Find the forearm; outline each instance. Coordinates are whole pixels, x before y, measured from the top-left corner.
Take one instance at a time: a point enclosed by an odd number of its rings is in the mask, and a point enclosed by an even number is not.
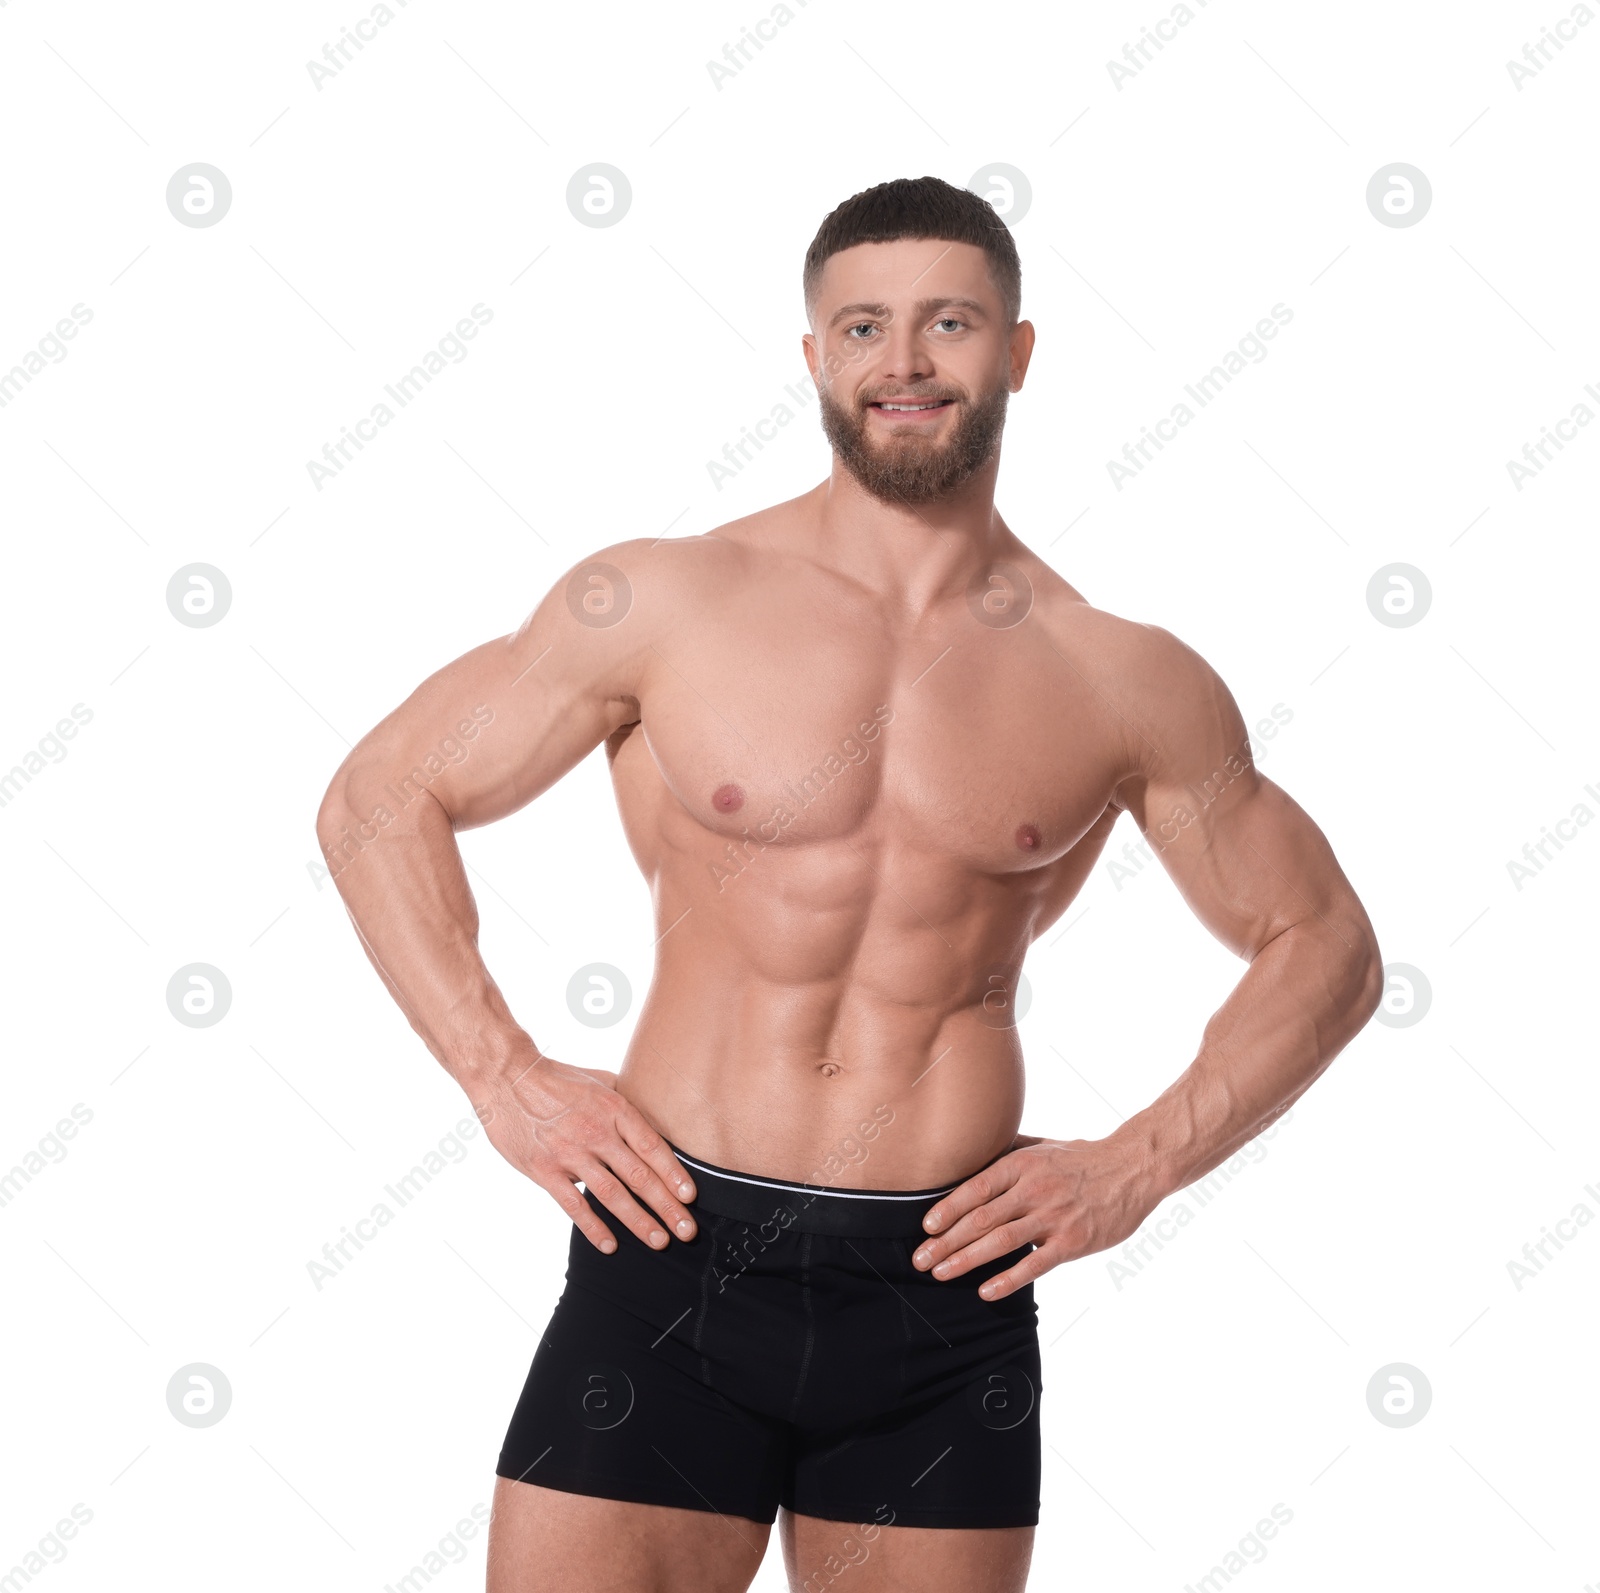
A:
[[[1381,997],[1381,968],[1370,929],[1336,934],[1330,926],[1313,920],[1294,925],[1263,948],[1206,1028],[1198,1054],[1187,1070],[1152,1104],[1126,1121],[1110,1138],[1127,1146],[1147,1184],[1152,1206],[1225,1161],[1302,1095],[1367,1021]]]
[[[316,828],[332,875],[368,957],[412,1027],[434,1055],[467,1091],[514,1065],[519,1071],[539,1057],[538,1048],[514,1018],[478,951],[479,919],[450,817],[427,791],[402,806],[383,794],[387,779],[381,769],[359,765],[342,767],[320,809]],[[386,825],[373,820],[380,805],[394,814]]]

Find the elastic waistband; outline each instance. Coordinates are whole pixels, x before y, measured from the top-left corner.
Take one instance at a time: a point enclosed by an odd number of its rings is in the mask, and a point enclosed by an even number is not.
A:
[[[781,1228],[845,1237],[924,1237],[922,1219],[930,1207],[958,1184],[923,1190],[884,1190],[842,1189],[826,1185],[780,1180],[718,1167],[671,1145],[673,1152],[692,1175],[697,1193],[691,1205],[699,1210],[753,1224],[777,1223]]]

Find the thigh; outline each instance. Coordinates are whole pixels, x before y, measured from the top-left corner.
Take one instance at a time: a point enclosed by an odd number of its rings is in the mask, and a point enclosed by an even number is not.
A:
[[[879,1525],[871,1520],[858,1524],[798,1515],[785,1510],[779,1515],[779,1530],[791,1593],[824,1593],[844,1577],[843,1593],[1023,1593],[1030,1565],[1035,1531],[1033,1527],[953,1529]]]
[[[771,1527],[742,1517],[569,1493],[498,1477],[489,1532],[487,1593],[635,1593],[746,1593],[763,1556]]]

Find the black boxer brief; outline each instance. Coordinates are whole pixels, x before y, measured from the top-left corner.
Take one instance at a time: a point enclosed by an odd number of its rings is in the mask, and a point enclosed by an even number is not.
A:
[[[696,1237],[655,1251],[603,1210],[619,1248],[607,1256],[573,1227],[564,1289],[536,1353],[497,1462],[497,1475],[568,1492],[736,1515],[771,1524],[778,1508],[824,1519],[921,1527],[974,1528],[1036,1525],[1039,1511],[1041,1382],[1036,1310],[1031,1283],[993,1303],[978,1296],[977,1286],[1029,1254],[1031,1243],[946,1282],[911,1266],[926,1211],[950,1188],[914,1191],[849,1190],[769,1179],[713,1166],[673,1146],[696,1185]]]

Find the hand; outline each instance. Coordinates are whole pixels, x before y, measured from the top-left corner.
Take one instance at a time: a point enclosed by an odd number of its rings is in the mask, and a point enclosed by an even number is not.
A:
[[[687,1241],[697,1232],[694,1218],[673,1192],[685,1202],[694,1198],[694,1185],[663,1137],[615,1087],[617,1074],[604,1069],[581,1069],[544,1057],[518,1063],[488,1086],[488,1106],[478,1108],[487,1136],[509,1163],[545,1189],[599,1251],[615,1252],[616,1239],[575,1186],[577,1180],[644,1242],[659,1250],[671,1243],[665,1228]],[[658,1221],[638,1203],[643,1200],[662,1220]]]
[[[953,1278],[1031,1242],[1037,1247],[1015,1265],[984,1283],[977,1292],[986,1300],[1001,1299],[1060,1263],[1115,1246],[1134,1232],[1154,1207],[1145,1164],[1124,1144],[1111,1141],[1057,1141],[1019,1134],[1009,1152],[943,1197],[925,1214],[924,1227],[937,1237],[925,1241],[913,1255],[913,1264],[942,1280]]]

